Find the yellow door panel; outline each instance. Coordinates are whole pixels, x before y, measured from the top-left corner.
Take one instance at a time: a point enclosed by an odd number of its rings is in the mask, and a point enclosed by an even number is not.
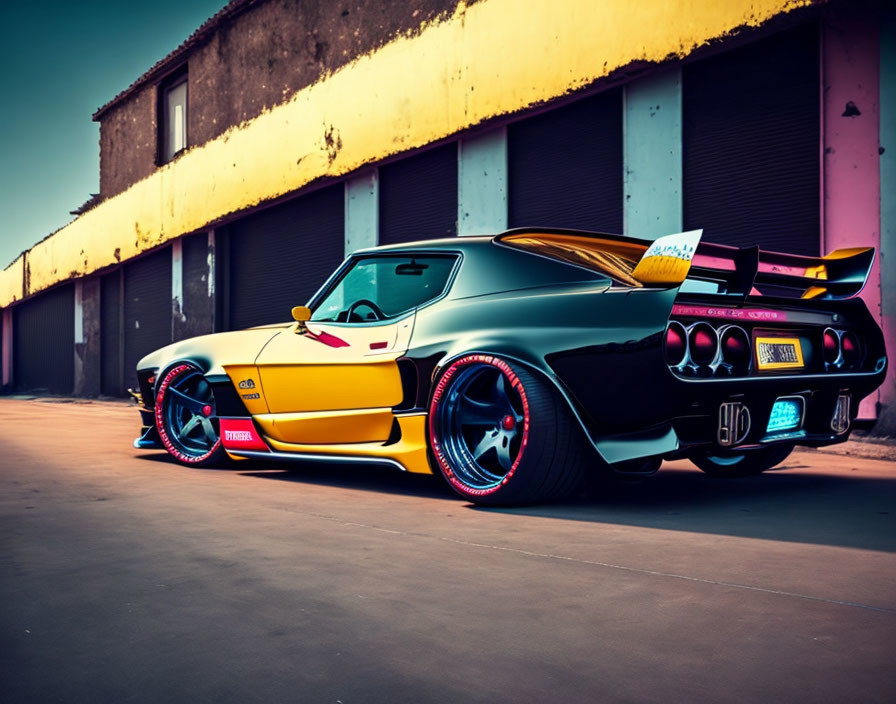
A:
[[[279,441],[271,437],[266,438],[274,451],[340,457],[377,457],[396,461],[406,470],[413,473],[431,474],[432,470],[427,459],[426,428],[426,414],[397,417],[401,432],[401,438],[398,442],[386,445],[381,442],[332,444],[291,443]]]
[[[266,404],[265,413],[271,414],[270,425],[264,429],[275,440],[294,443],[355,443],[367,440],[386,441],[391,429],[391,408],[401,402],[403,394],[397,360],[407,349],[414,323],[413,313],[397,321],[381,324],[355,324],[297,323],[271,339],[256,359],[261,398]],[[350,412],[367,410],[352,417]]]
[[[333,411],[396,406],[402,399],[402,391],[398,367],[394,360],[383,360],[375,363],[353,364],[269,365],[259,366],[264,395],[271,413],[290,413],[316,411]]]
[[[314,444],[380,442],[387,440],[391,431],[394,417],[391,408],[359,410],[272,414],[257,415],[255,419],[263,433],[271,439],[293,443]]]

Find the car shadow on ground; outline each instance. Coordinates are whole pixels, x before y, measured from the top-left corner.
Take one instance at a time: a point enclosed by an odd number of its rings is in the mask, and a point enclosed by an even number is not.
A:
[[[666,466],[654,476],[638,481],[594,476],[586,482],[577,496],[562,504],[512,508],[472,509],[545,518],[625,525],[667,530],[695,532],[896,552],[896,477],[819,473],[795,460],[758,476],[738,478],[712,478],[682,462],[672,467]]]
[[[241,475],[283,481],[337,487],[358,490],[456,501],[457,497],[439,477],[402,472],[387,466],[308,462],[304,463],[277,464],[257,462],[251,467],[236,466]]]
[[[402,472],[388,465],[318,462],[286,462],[254,460],[229,461],[216,467],[182,467],[185,471],[215,472],[230,471],[244,476],[298,483],[313,484],[376,492],[445,499],[454,501],[458,498],[441,479],[434,476]],[[155,452],[138,455],[138,459],[163,463],[181,467],[166,452]]]
[[[510,508],[484,507],[466,504],[468,510],[484,514],[527,516],[550,520],[578,521],[816,544],[896,552],[896,478],[888,476],[874,477],[816,472],[795,459],[759,476],[723,479],[710,477],[682,461],[665,467],[657,474],[642,481],[592,474],[573,497],[561,503]],[[282,463],[251,460],[229,464],[222,468],[248,477],[435,499],[463,503],[439,477],[401,472],[387,466],[328,463]],[[141,459],[172,463],[165,453],[141,454]],[[219,471],[223,470],[196,468],[191,471]]]

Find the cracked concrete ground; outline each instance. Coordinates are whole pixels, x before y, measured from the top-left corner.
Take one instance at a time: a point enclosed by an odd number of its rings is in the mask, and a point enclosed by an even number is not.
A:
[[[436,479],[365,467],[243,465],[221,470],[182,469],[159,454],[131,449],[138,422],[135,408],[117,403],[56,403],[0,398],[0,679],[7,702],[153,702],[167,700],[256,702],[508,702],[723,701],[888,702],[896,699],[896,463],[817,452],[797,452],[778,470],[751,479],[711,480],[685,462],[667,463],[658,475],[641,483],[596,483],[567,504],[508,510],[480,510],[454,498]]]

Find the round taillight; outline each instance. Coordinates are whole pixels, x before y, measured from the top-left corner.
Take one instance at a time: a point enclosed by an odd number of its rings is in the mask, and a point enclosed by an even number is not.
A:
[[[823,349],[825,362],[832,364],[836,362],[840,355],[840,337],[833,329],[828,328],[824,330],[823,339]]]
[[[710,324],[703,322],[699,322],[692,325],[689,330],[688,337],[688,343],[691,360],[699,366],[703,366],[711,364],[715,359],[718,348],[718,336],[716,331]]]
[[[751,360],[751,351],[749,337],[746,331],[740,327],[731,325],[724,328],[719,335],[722,359],[736,369],[743,370],[747,368]]]
[[[860,360],[860,348],[858,339],[855,333],[851,332],[843,332],[841,339],[841,346],[844,363],[850,366],[857,365]]]
[[[664,347],[666,361],[671,366],[679,366],[685,359],[687,351],[687,333],[683,325],[676,321],[671,321],[666,328]]]

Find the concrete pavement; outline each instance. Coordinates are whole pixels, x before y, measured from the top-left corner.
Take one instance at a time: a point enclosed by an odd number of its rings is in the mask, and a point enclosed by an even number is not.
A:
[[[896,699],[896,463],[811,452],[794,453],[782,469],[752,479],[711,480],[685,462],[667,463],[657,476],[640,483],[597,483],[568,504],[509,510],[479,510],[457,499],[435,479],[364,467],[242,465],[222,470],[188,469],[129,446],[139,425],[135,408],[117,403],[55,403],[0,399],[0,683],[3,701],[133,702],[180,701],[289,702],[613,702],[725,701],[888,702]]]

